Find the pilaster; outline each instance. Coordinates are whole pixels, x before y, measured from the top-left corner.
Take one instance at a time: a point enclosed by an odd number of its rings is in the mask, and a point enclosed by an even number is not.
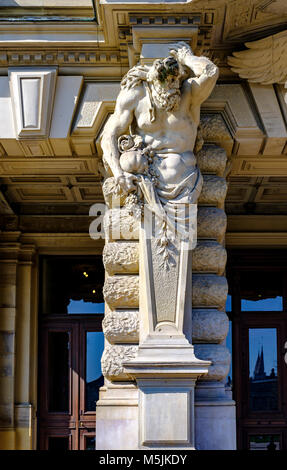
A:
[[[33,399],[32,387],[33,377],[33,365],[35,354],[33,347],[33,331],[37,326],[34,321],[33,302],[34,287],[33,282],[33,272],[35,260],[35,245],[22,245],[19,254],[18,260],[17,283],[17,291],[16,295],[17,303],[16,330],[16,349],[15,392],[15,404],[16,412],[15,416],[16,434],[16,449],[33,449],[33,442],[35,430],[35,403]]]
[[[1,449],[13,449],[15,444],[15,434],[14,429],[15,425],[14,414],[15,410],[14,406],[15,400],[15,345],[16,323],[16,294],[17,272],[18,258],[20,247],[19,238],[20,232],[10,232],[0,236],[0,334],[1,338],[0,345],[0,367],[1,371],[0,378],[0,445]]]

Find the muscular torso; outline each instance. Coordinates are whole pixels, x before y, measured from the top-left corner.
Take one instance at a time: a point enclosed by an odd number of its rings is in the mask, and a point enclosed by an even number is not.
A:
[[[187,91],[183,88],[179,108],[175,111],[169,112],[155,107],[155,121],[151,122],[149,110],[150,104],[145,92],[138,101],[134,112],[136,123],[135,133],[141,135],[145,144],[155,151],[154,166],[162,184],[176,184],[181,181],[191,173],[194,169],[196,162],[193,152],[197,131],[197,127],[199,123],[200,110],[200,106],[192,107]]]

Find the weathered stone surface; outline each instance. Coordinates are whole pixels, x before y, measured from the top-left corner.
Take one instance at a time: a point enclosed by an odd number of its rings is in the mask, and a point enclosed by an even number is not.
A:
[[[208,306],[211,307],[218,307],[224,309],[225,304],[228,292],[227,278],[213,274],[194,274],[192,277],[192,302],[194,307]]]
[[[137,355],[138,346],[124,345],[112,345],[106,344],[104,352],[101,361],[103,375],[108,378],[112,380],[130,380],[124,372],[123,363],[132,359]]]
[[[106,240],[118,240],[122,239],[133,240],[131,239],[138,240],[139,236],[139,225],[141,218],[141,212],[139,208],[134,211],[124,207],[125,208],[120,208],[112,209],[106,212],[103,221],[105,233]]]
[[[211,366],[209,366],[209,371],[207,375],[201,380],[214,380],[219,381],[225,378],[229,372],[231,357],[229,350],[224,345],[218,344],[195,344],[194,347],[195,354],[198,359],[204,360],[208,360],[212,362]]]
[[[214,207],[198,207],[197,232],[198,238],[208,238],[215,239],[221,242],[225,234],[227,222],[227,218],[224,210]]]
[[[228,141],[232,139],[232,138],[226,125],[221,114],[213,113],[215,114],[211,114],[202,114],[200,123],[201,125],[201,130],[204,141],[209,142],[223,143],[224,141]]]
[[[108,304],[110,308],[122,308],[129,307],[131,308],[139,306],[139,276],[133,275],[126,276],[114,275],[116,276],[107,277],[104,284],[103,293],[105,300]]]
[[[104,334],[106,339],[112,343],[137,343],[139,339],[139,314],[138,310],[125,310],[123,311],[111,311],[106,314],[102,324]]]
[[[228,333],[229,325],[229,321],[227,316],[225,312],[214,309],[193,309],[192,314],[192,339],[193,343],[218,343],[223,341]]]
[[[223,204],[226,196],[227,190],[227,186],[226,179],[222,177],[215,175],[204,175],[203,182],[203,186],[198,200],[198,204],[210,204],[218,206]]]
[[[105,202],[109,208],[112,208],[115,203],[119,204],[121,206],[123,205],[126,198],[126,196],[123,192],[119,192],[118,196],[117,193],[117,186],[115,183],[115,179],[112,177],[108,177],[104,182],[102,188],[104,198]]]
[[[193,309],[192,316],[192,337],[193,343],[218,343],[224,340],[228,332],[229,324],[228,318],[225,312],[214,309]],[[122,311],[111,311],[106,314],[102,324],[104,333],[109,342],[114,343],[137,343],[139,338],[139,312],[136,310],[126,310]]]
[[[121,241],[117,242],[106,243],[103,252],[103,262],[106,270],[110,275],[124,273],[138,273],[139,269],[139,248],[137,242],[128,242]]]
[[[224,271],[226,263],[227,257],[226,251],[224,247],[216,241],[206,240],[199,240],[197,245],[192,254],[192,268],[193,272],[205,272],[216,273],[222,275]]]
[[[227,160],[226,151],[222,148],[218,146],[214,145],[204,145],[202,149],[197,153],[197,162],[200,169],[202,173],[214,173],[219,176],[223,176],[225,169]]]

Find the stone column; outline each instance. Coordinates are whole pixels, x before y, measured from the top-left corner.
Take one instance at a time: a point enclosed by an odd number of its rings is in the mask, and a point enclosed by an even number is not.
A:
[[[15,406],[15,343],[16,321],[16,283],[18,256],[20,245],[18,241],[20,234],[19,232],[6,232],[0,236],[0,430],[0,448],[3,450],[10,450],[15,449],[15,424],[14,420]]]
[[[192,324],[192,311],[191,298],[192,284],[191,280],[192,266],[191,259],[192,245],[189,241],[177,239],[168,242],[168,248],[172,249],[173,264],[166,267],[162,265],[163,253],[158,248],[158,239],[153,231],[155,215],[147,211],[141,225],[140,236],[140,342],[137,356],[124,364],[127,372],[136,379],[139,390],[139,449],[195,449],[194,418],[194,388],[196,380],[207,373],[210,362],[196,358],[191,340]]]
[[[33,392],[32,388],[33,378],[33,370],[32,366],[35,353],[33,349],[33,332],[37,327],[37,322],[34,321],[33,314],[33,270],[35,251],[34,245],[22,245],[19,254],[18,260],[17,283],[17,297],[16,337],[15,390],[15,415],[16,437],[16,448],[29,450],[33,449],[35,414],[35,403],[33,403]]]
[[[207,374],[211,360],[196,357],[192,340],[192,251],[196,245],[197,201],[203,183],[192,152],[196,135],[196,126],[201,104],[212,91],[218,76],[218,69],[207,57],[196,57],[186,43],[179,42],[172,45],[168,42],[148,47],[152,55],[152,66],[138,66],[130,70],[123,79],[114,114],[106,123],[102,136],[103,163],[108,174],[114,176],[105,181],[103,190],[106,202],[116,194],[119,200],[117,208],[110,209],[106,217],[106,243],[104,261],[107,273],[104,292],[107,305],[105,322],[106,345],[102,361],[102,368],[107,380],[98,405],[98,449],[109,448],[104,433],[115,448],[162,449],[195,449],[194,390],[196,380]],[[139,276],[128,270],[125,263],[109,263],[106,254],[114,261],[123,248],[120,242],[112,251],[111,242],[131,239],[130,232],[135,220],[140,221],[139,254]],[[139,347],[127,343],[128,335],[121,323],[112,334],[106,330],[109,315],[111,319],[111,330],[116,324],[117,312],[140,307],[139,322]],[[126,383],[129,392],[123,396],[123,381],[127,382],[136,380],[139,390],[138,430],[136,426],[136,413],[128,416],[128,407],[131,408],[131,387]],[[202,200],[209,197],[217,183],[212,176],[203,191]],[[162,110],[173,113],[178,130],[173,129]],[[186,80],[185,68],[196,77],[193,86]],[[188,120],[184,116],[192,102],[194,109]],[[195,279],[195,298],[200,290],[200,279]],[[128,418],[135,433],[131,439]],[[127,406],[117,417],[119,405]],[[194,95],[198,92],[198,100],[192,101],[192,86]],[[142,59],[148,59],[143,50]]]
[[[224,247],[224,239],[226,228],[226,215],[224,211],[224,203],[227,187],[224,175],[227,160],[225,151],[220,147],[213,145],[205,145],[196,157],[204,179],[204,185],[199,199],[198,224],[198,243],[193,254],[193,340],[196,356],[201,359],[212,361],[207,376],[198,380],[195,391],[195,424],[196,448],[200,450],[231,450],[236,448],[236,427],[235,404],[225,391],[225,378],[229,371],[231,356],[225,345],[225,339],[228,332],[229,323],[225,310],[225,304],[228,291],[227,281],[224,276],[226,260],[226,251]]]
[[[135,384],[124,370],[123,363],[136,355],[138,347],[139,325],[139,254],[138,250],[139,224],[139,214],[132,214],[130,210],[124,207],[115,207],[106,213],[104,222],[106,243],[104,249],[103,258],[106,274],[104,289],[105,307],[105,317],[103,323],[103,329],[105,336],[105,347],[102,359],[102,369],[106,384],[100,389],[100,398],[97,404],[96,435],[96,448],[104,450],[121,449],[137,449],[138,441],[138,390]],[[108,178],[104,184],[103,191],[107,205],[111,207],[111,201],[109,197],[109,185],[113,183]],[[118,204],[122,206],[123,201]]]

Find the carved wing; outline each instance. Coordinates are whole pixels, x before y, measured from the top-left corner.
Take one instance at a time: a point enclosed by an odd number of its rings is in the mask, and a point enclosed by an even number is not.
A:
[[[256,82],[264,85],[276,83],[285,83],[287,80],[287,30],[260,40],[245,43],[245,46],[249,49],[238,52],[233,52],[233,57],[228,57],[228,63],[233,71],[238,74],[241,78],[245,78],[252,82]]]

